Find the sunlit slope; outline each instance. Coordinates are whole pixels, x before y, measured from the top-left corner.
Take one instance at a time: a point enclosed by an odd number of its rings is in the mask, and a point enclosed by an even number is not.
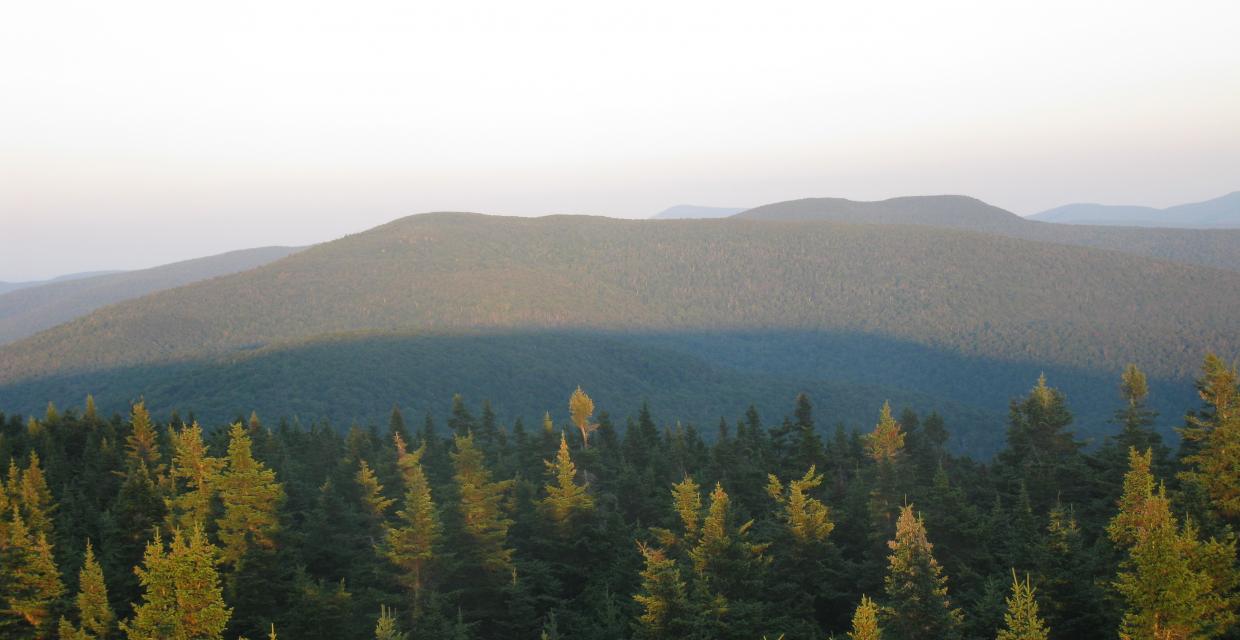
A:
[[[811,198],[764,205],[736,214],[736,218],[773,221],[821,221],[884,224],[911,224],[977,231],[1014,238],[1105,249],[1190,264],[1223,268],[1240,271],[1240,229],[1193,229],[1147,228],[1042,222],[1022,218],[1012,213],[973,198],[962,196],[913,196],[870,202],[853,201],[840,198]]]
[[[531,219],[443,213],[414,216],[311,248],[270,265],[115,305],[0,349],[0,384],[41,376],[225,355],[284,341],[355,330],[568,329],[673,333],[684,331],[785,330],[848,332],[888,337],[965,356],[1105,370],[1136,360],[1157,376],[1189,377],[1206,349],[1234,352],[1240,335],[1240,274],[1088,249],[954,230],[907,226],[742,220],[644,221],[559,216]]]

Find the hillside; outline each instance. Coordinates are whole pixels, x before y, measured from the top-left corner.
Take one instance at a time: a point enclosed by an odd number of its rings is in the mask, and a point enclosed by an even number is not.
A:
[[[744,208],[697,206],[693,205],[677,205],[664,210],[654,215],[651,219],[700,219],[729,217],[744,210]]]
[[[0,344],[11,342],[81,316],[103,306],[198,281],[248,270],[294,253],[301,248],[281,247],[264,247],[237,251],[135,271],[106,273],[99,275],[84,274],[81,278],[63,278],[0,295]]]
[[[879,224],[912,224],[977,231],[1019,239],[1098,248],[1190,264],[1240,271],[1240,229],[1177,229],[1055,224],[1026,219],[973,198],[962,196],[916,196],[869,202],[860,202],[837,198],[812,198],[764,205],[740,213],[733,217],[752,220],[821,221]]]
[[[1067,224],[1090,225],[1114,225],[1148,227],[1216,229],[1240,229],[1240,192],[1234,192],[1224,196],[1203,202],[1179,205],[1160,209],[1154,207],[1082,203],[1070,204],[1029,216],[1030,220]]]
[[[0,295],[23,289],[56,283],[110,274],[121,273],[121,271],[110,270],[112,271],[97,271],[68,274],[45,280],[16,282],[0,282]]]
[[[0,406],[30,411],[50,399],[77,403],[86,392],[106,389],[127,399],[157,388],[166,399],[194,398],[213,385],[243,387],[249,368],[272,362],[273,377],[298,376],[301,398],[281,393],[273,413],[299,413],[322,388],[348,389],[345,379],[307,374],[357,368],[346,349],[314,366],[296,363],[299,350],[323,344],[326,335],[363,330],[449,336],[475,330],[513,337],[577,334],[611,339],[610,357],[570,340],[544,342],[525,366],[537,380],[540,361],[586,361],[616,376],[663,380],[654,390],[666,397],[692,397],[693,378],[658,378],[645,362],[655,350],[706,363],[734,379],[787,396],[817,383],[863,384],[902,390],[910,398],[931,393],[945,402],[975,403],[979,387],[994,393],[993,404],[978,408],[1001,421],[1004,399],[1023,392],[1040,370],[1052,374],[1086,416],[1104,416],[1112,407],[1116,372],[1130,360],[1145,366],[1164,395],[1182,404],[1205,349],[1236,352],[1240,330],[1240,275],[1108,252],[926,227],[725,220],[656,222],[563,216],[529,219],[446,213],[414,216],[312,248],[247,272],[200,282],[114,305],[0,349]],[[412,374],[394,374],[392,363],[380,359],[361,369],[353,386],[365,389],[374,416],[430,381],[454,380],[472,398],[488,392],[477,378],[490,368],[465,348],[404,364]],[[713,399],[691,415],[668,417],[698,420],[733,410]]]

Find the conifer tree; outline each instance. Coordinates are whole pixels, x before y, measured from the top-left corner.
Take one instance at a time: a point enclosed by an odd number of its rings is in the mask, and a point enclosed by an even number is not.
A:
[[[589,448],[589,435],[598,429],[598,424],[590,422],[594,412],[594,403],[587,394],[578,386],[571,396],[569,402],[570,414],[573,422],[581,432],[584,448]]]
[[[163,469],[161,462],[162,457],[158,447],[158,437],[143,400],[132,406],[131,417],[131,431],[126,437],[125,453],[130,467],[143,465],[156,477],[162,475]]]
[[[884,402],[879,419],[874,430],[866,439],[867,450],[872,459],[881,465],[894,463],[903,451],[905,442],[905,435],[898,422],[892,416],[889,402]]]
[[[388,509],[395,501],[385,496],[383,487],[374,472],[365,460],[359,460],[359,469],[355,476],[355,480],[361,491],[362,504],[367,515],[374,524],[381,524],[386,518]]]
[[[208,540],[200,527],[196,526],[189,532],[175,531],[170,545],[166,545],[158,534],[147,546],[142,566],[134,568],[143,589],[142,601],[135,609],[132,618],[120,625],[130,640],[219,640],[231,616],[231,610],[225,605],[216,568],[217,550]]]
[[[1187,426],[1180,430],[1188,453],[1181,461],[1190,468],[1179,476],[1187,482],[1201,487],[1210,498],[1213,509],[1226,518],[1234,520],[1240,517],[1240,378],[1235,367],[1226,365],[1220,357],[1208,353],[1203,366],[1203,374],[1197,383],[1199,395],[1207,406],[1206,410],[1189,416]]]
[[[852,627],[848,635],[849,640],[882,640],[882,634],[878,621],[879,608],[874,601],[863,594],[861,600],[852,618]]]
[[[685,637],[690,626],[691,610],[686,586],[677,563],[662,550],[639,543],[638,548],[644,560],[644,567],[641,573],[640,592],[633,598],[642,608],[635,631],[635,638],[642,640],[675,640]]]
[[[478,559],[483,568],[494,573],[506,573],[511,570],[513,550],[507,546],[508,530],[513,521],[505,515],[503,503],[506,494],[512,484],[512,480],[492,481],[481,451],[475,446],[472,434],[464,436],[454,436],[455,450],[451,455],[454,466],[454,478],[459,494],[459,508],[465,532],[471,540],[476,550]]]
[[[912,505],[905,505],[901,510],[896,525],[895,538],[888,543],[891,553],[888,559],[888,574],[885,580],[886,601],[884,607],[886,629],[895,640],[924,640],[957,638],[962,617],[961,612],[952,605],[947,592],[947,579],[933,555],[921,517],[914,514]]]
[[[1240,580],[1235,568],[1235,540],[1201,542],[1191,521],[1179,526],[1164,487],[1154,488],[1154,479],[1150,471],[1151,452],[1130,451],[1130,470],[1125,480],[1125,492],[1119,502],[1120,510],[1107,528],[1113,542],[1129,551],[1114,585],[1128,605],[1121,623],[1120,636],[1137,640],[1160,640],[1164,638],[1211,638],[1221,636],[1236,620],[1237,599],[1234,591]]]
[[[820,501],[806,493],[822,484],[823,477],[812,465],[802,478],[789,481],[786,493],[781,482],[774,474],[769,476],[768,493],[783,509],[782,520],[795,541],[801,545],[824,542],[835,526],[831,519],[828,507]]]
[[[403,442],[397,433],[394,437],[398,455],[398,462],[406,489],[401,509],[397,513],[398,524],[386,525],[384,553],[390,562],[401,570],[400,581],[411,593],[415,612],[419,610],[421,603],[421,593],[427,579],[427,566],[434,557],[435,547],[441,533],[441,526],[436,507],[432,499],[431,490],[420,461],[427,445],[423,443],[419,449],[411,453],[406,451]]]
[[[1004,616],[1004,627],[997,635],[996,640],[1047,640],[1049,632],[1044,622],[1040,617],[1034,589],[1028,576],[1021,582],[1012,571],[1013,581],[1011,595],[1006,599],[1007,610]]]
[[[1121,426],[1121,433],[1114,438],[1123,452],[1134,447],[1140,450],[1163,447],[1161,437],[1152,428],[1157,413],[1147,408],[1146,403],[1149,391],[1146,375],[1134,364],[1127,364],[1121,376],[1120,392],[1125,404],[1116,414],[1115,419]]]
[[[27,527],[22,516],[15,507],[11,507],[11,515],[1,531],[4,537],[0,541],[0,594],[3,598],[3,612],[21,619],[37,632],[42,632],[49,623],[52,607],[64,590],[54,559],[52,546],[45,532],[34,532]]]
[[[547,496],[539,503],[561,533],[567,533],[574,519],[594,508],[594,500],[585,487],[576,483],[577,470],[571,458],[566,438],[562,432],[558,453],[554,461],[545,461],[547,473],[551,480],[544,488]]]
[[[20,506],[24,520],[32,535],[43,534],[50,536],[54,533],[52,515],[55,508],[54,500],[41,465],[40,459],[36,452],[30,451],[27,467],[21,472],[16,494],[17,501]]]
[[[204,441],[201,427],[196,422],[178,431],[172,431],[173,459],[170,474],[175,484],[175,495],[165,499],[171,528],[191,529],[196,523],[207,529],[211,521],[213,504],[225,460],[211,457]]]
[[[220,557],[222,562],[236,569],[243,561],[248,552],[253,548],[272,549],[275,545],[275,535],[279,528],[278,508],[284,497],[283,487],[276,481],[275,473],[253,457],[251,440],[248,432],[240,423],[232,425],[225,468],[219,482],[219,490],[223,511],[217,523],[219,540],[222,546]]]
[[[78,611],[80,637],[101,640],[109,635],[115,623],[115,616],[109,604],[107,591],[101,567],[97,561],[91,543],[87,541],[83,565],[79,573],[79,589],[76,598],[76,607]]]
[[[396,617],[390,608],[381,605],[380,614],[375,627],[375,640],[407,640],[409,634],[400,632]]]

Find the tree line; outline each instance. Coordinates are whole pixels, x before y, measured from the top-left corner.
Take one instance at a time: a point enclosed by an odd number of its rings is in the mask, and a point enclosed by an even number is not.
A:
[[[0,416],[0,460],[10,461],[0,483],[0,637],[85,639],[115,638],[640,639],[850,638],[856,640],[1111,638],[1235,638],[1239,586],[1235,530],[1240,521],[1240,379],[1235,368],[1214,355],[1206,357],[1197,385],[1202,402],[1179,420],[1177,451],[1162,441],[1143,372],[1131,364],[1121,376],[1111,436],[1093,451],[1074,437],[1068,400],[1044,378],[1011,402],[1004,449],[990,462],[954,454],[945,447],[949,429],[940,416],[882,406],[869,432],[826,428],[823,411],[802,393],[788,416],[768,424],[755,410],[706,430],[687,424],[659,425],[646,407],[619,426],[579,388],[569,396],[567,419],[501,425],[485,401],[476,413],[457,395],[443,426],[429,413],[412,427],[395,407],[386,426],[266,425],[255,415],[212,430],[176,413],[158,421],[137,401],[127,416],[100,416],[89,396],[81,411],[48,407],[43,417]]]

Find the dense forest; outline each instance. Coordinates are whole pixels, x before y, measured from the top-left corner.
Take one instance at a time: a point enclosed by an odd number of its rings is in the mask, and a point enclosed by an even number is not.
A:
[[[565,418],[501,425],[487,402],[474,412],[458,395],[443,422],[430,414],[409,422],[397,407],[384,427],[355,427],[343,434],[325,425],[264,424],[256,414],[217,429],[202,428],[190,414],[156,421],[139,401],[127,416],[102,417],[89,397],[83,410],[48,408],[42,417],[0,416],[0,459],[10,460],[0,494],[0,636],[6,638],[598,638],[876,639],[1193,638],[1234,637],[1240,580],[1234,530],[1240,519],[1240,384],[1235,367],[1209,355],[1196,383],[1202,401],[1182,418],[1159,416],[1148,408],[1146,376],[1131,365],[1118,382],[1112,433],[1100,447],[1086,451],[1074,435],[1071,409],[1044,377],[1011,404],[1004,449],[989,462],[951,454],[945,447],[950,427],[937,415],[875,407],[875,426],[866,433],[829,428],[831,411],[801,394],[784,418],[768,422],[755,410],[707,429],[687,424],[659,424],[647,408],[618,425],[579,388],[570,395]],[[1153,428],[1164,420],[1179,424],[1178,453]]]

